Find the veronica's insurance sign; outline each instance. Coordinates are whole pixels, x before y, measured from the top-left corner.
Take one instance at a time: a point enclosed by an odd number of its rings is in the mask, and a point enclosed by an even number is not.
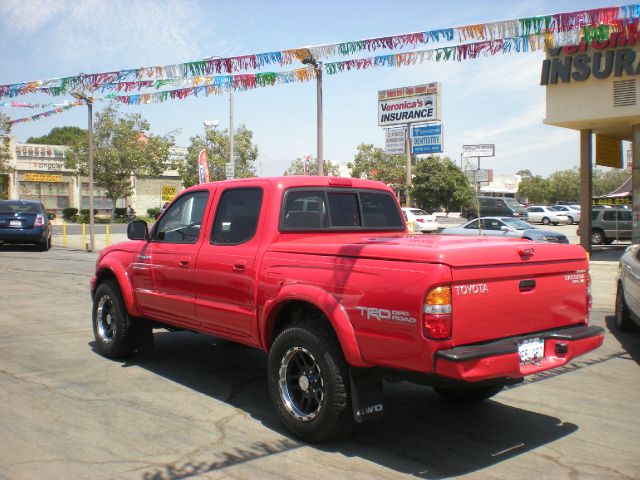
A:
[[[426,95],[393,99],[382,100],[378,102],[378,122],[379,126],[386,126],[390,125],[432,121],[437,120],[437,104],[436,95],[432,94],[424,94]]]

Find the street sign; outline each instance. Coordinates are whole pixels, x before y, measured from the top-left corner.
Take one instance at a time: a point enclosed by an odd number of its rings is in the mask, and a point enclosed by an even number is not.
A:
[[[479,144],[477,145],[463,145],[463,152],[462,156],[466,158],[471,157],[491,157],[495,156],[495,144]]]
[[[479,169],[477,170],[467,170],[463,173],[468,177],[470,183],[489,183],[493,181],[493,169]]]
[[[226,179],[233,179],[235,176],[235,172],[234,163],[228,162],[229,163],[225,163],[225,171]]]
[[[411,135],[412,145],[412,154],[419,154],[440,153],[443,151],[442,146],[442,124],[438,124],[436,125],[431,125],[413,126]]]
[[[393,129],[386,129],[385,153],[390,154],[405,154],[406,136],[406,132],[405,128],[395,128]]]
[[[177,186],[167,185],[162,185],[161,188],[161,198],[162,202],[170,202],[173,200],[177,193]]]

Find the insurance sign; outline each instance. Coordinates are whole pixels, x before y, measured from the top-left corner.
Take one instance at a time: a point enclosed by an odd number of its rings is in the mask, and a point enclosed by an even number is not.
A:
[[[443,151],[442,144],[442,124],[433,125],[413,126],[411,138],[412,142],[412,154],[421,154],[440,153]]]
[[[378,92],[378,126],[387,126],[420,122],[421,123],[440,120],[441,116],[440,107],[440,83],[428,84],[381,91]]]

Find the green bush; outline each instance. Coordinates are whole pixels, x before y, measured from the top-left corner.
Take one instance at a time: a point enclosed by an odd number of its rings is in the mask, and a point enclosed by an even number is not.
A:
[[[115,208],[114,212],[114,216],[117,218],[123,218],[127,216],[127,208]]]
[[[159,214],[161,210],[160,208],[148,208],[150,209],[147,209],[148,216],[153,218]]]
[[[63,209],[63,217],[69,219],[71,219],[78,214],[78,209],[76,208],[71,207]]]
[[[81,209],[80,212],[81,215],[84,216],[89,216],[89,209]],[[94,216],[98,214],[98,209],[94,209]]]

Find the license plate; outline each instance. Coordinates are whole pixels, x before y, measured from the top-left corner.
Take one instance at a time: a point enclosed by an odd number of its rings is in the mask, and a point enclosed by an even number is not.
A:
[[[520,362],[522,365],[538,363],[544,358],[544,339],[534,338],[532,339],[528,339],[523,341],[518,344],[518,349],[520,358]]]
[[[10,222],[10,226],[15,227],[20,227],[22,226],[22,222],[19,220],[11,220]]]

